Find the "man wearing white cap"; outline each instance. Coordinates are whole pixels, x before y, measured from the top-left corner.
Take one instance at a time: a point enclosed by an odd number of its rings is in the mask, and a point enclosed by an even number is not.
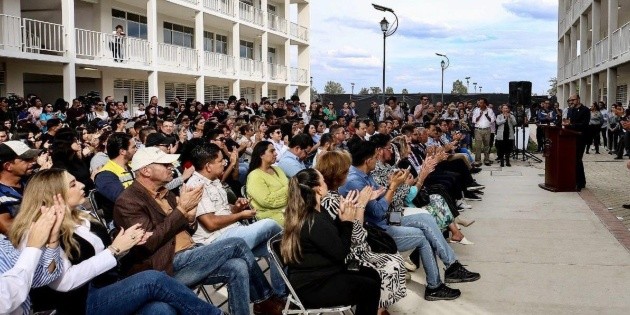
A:
[[[18,210],[22,200],[22,196],[26,182],[25,178],[31,174],[37,158],[41,150],[32,149],[20,141],[8,141],[0,144],[0,233],[6,235]]]
[[[242,239],[228,238],[205,245],[196,244],[192,239],[197,227],[196,210],[202,194],[203,185],[193,189],[185,185],[181,188],[179,198],[164,186],[173,179],[173,163],[179,158],[179,154],[168,154],[155,147],[138,149],[131,162],[131,168],[135,175],[135,180],[117,199],[114,209],[114,221],[117,226],[126,229],[137,223],[148,232],[153,232],[152,237],[143,245],[134,247],[122,262],[121,273],[129,275],[150,269],[164,271],[187,286],[203,285],[228,282],[230,314],[249,314],[249,301],[254,302],[254,314],[281,314],[283,303],[273,295],[273,290],[265,278],[248,246]]]

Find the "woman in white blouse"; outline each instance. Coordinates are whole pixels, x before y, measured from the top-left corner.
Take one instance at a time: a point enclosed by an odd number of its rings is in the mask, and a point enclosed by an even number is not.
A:
[[[58,314],[213,314],[218,315],[222,312],[217,308],[200,300],[192,291],[164,273],[153,271],[144,271],[122,280],[116,271],[117,261],[134,246],[145,242],[152,235],[136,225],[126,230],[121,230],[112,242],[104,226],[92,219],[87,213],[79,208],[85,201],[83,190],[84,185],[76,180],[72,175],[62,169],[51,169],[41,171],[34,175],[26,187],[20,211],[13,224],[10,237],[15,244],[26,238],[31,223],[41,215],[40,208],[54,206],[66,208],[64,221],[61,225],[60,241],[62,249],[63,272],[60,278],[48,286],[55,291],[40,292],[48,308],[55,308]],[[34,305],[38,302],[34,299]]]

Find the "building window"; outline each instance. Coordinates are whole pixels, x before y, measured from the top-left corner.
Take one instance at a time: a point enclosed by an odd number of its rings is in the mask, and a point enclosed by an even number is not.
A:
[[[620,102],[623,104],[625,104],[627,100],[627,85],[622,85],[617,87],[616,96],[616,102]]]
[[[204,31],[204,51],[220,53],[223,54],[227,54],[227,36],[216,34],[210,32]]]
[[[194,48],[194,30],[193,28],[167,22],[164,22],[164,43],[180,46],[191,48]]]
[[[278,98],[278,90],[273,89],[269,89],[267,94],[270,101],[271,102],[276,102]]]
[[[196,99],[196,84],[177,83],[171,82],[165,82],[165,100],[171,100],[177,97],[184,100],[190,98]]]
[[[226,101],[229,97],[230,95],[228,86],[205,85],[205,89],[204,93],[205,101]]]
[[[124,31],[128,37],[133,37],[138,38],[147,39],[147,17],[141,15],[123,11],[114,9],[112,9],[112,30],[118,25],[123,26]]]
[[[253,42],[249,42],[242,40],[240,42],[240,57],[242,58],[253,59],[253,48],[254,46]]]
[[[271,4],[269,4],[268,3],[267,8],[270,13],[276,14],[277,10],[276,6]]]
[[[204,31],[204,51],[213,52],[214,50],[214,33],[210,32]]]
[[[246,99],[248,102],[249,103],[253,102],[255,98],[255,88],[251,87],[242,87],[240,90],[241,97]]]
[[[273,64],[276,63],[276,49],[271,47],[268,47],[268,62]]]

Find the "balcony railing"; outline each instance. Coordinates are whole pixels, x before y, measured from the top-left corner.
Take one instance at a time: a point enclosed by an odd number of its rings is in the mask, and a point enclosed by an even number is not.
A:
[[[293,83],[309,84],[308,71],[305,69],[295,68],[291,68],[290,71],[290,82]]]
[[[208,9],[234,18],[235,14],[234,0],[204,0],[204,7]]]
[[[263,78],[263,62],[247,58],[240,58],[240,70],[242,75],[253,78]]]
[[[287,67],[283,65],[270,63],[269,65],[268,63],[268,70],[269,78],[272,80],[285,81],[289,80],[288,79]]]
[[[282,17],[279,16],[269,12],[267,15],[268,19],[268,27],[273,30],[286,34],[288,33],[287,26],[288,25],[288,21]]]
[[[243,2],[239,2],[239,15],[240,19],[260,26],[264,26],[263,13],[260,9],[256,8],[253,6]]]
[[[581,59],[582,55],[578,56],[572,61],[572,74],[573,76],[578,75],[581,71]]]
[[[609,52],[608,48],[609,43],[609,39],[610,38],[606,37],[605,38],[601,40],[595,44],[594,59],[594,66],[598,66],[605,62],[609,60]]]
[[[199,3],[199,0],[176,0],[178,1],[187,3],[191,4],[196,5]]]
[[[581,62],[582,64],[582,70],[583,72],[591,69],[592,68],[593,58],[593,50],[594,49],[590,48],[582,54]]]
[[[614,32],[611,37],[611,57],[616,58],[626,53],[630,50],[630,21]]]
[[[109,33],[105,33],[81,29],[76,29],[76,54],[78,58],[112,60],[116,62],[134,63],[144,65],[150,65],[150,43],[146,40],[130,37],[122,37]]]
[[[162,65],[178,67],[183,68],[190,70],[197,70],[197,53],[196,49],[189,48],[180,46],[162,43],[158,43],[158,63]]]
[[[206,51],[204,53],[204,69],[208,70],[212,72],[221,74],[226,75],[234,75],[234,57],[224,54]]]
[[[64,25],[6,15],[0,15],[0,48],[5,49],[14,49],[18,51],[30,53],[42,53],[50,55],[60,55],[65,52],[63,43],[64,35]]]
[[[290,27],[290,35],[304,41],[308,41],[308,29],[293,22],[291,22]]]

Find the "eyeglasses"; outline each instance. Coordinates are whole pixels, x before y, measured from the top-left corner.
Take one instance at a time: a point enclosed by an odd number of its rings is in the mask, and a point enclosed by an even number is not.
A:
[[[175,166],[171,163],[154,163],[152,164],[160,165],[168,169],[173,169],[174,167]]]

